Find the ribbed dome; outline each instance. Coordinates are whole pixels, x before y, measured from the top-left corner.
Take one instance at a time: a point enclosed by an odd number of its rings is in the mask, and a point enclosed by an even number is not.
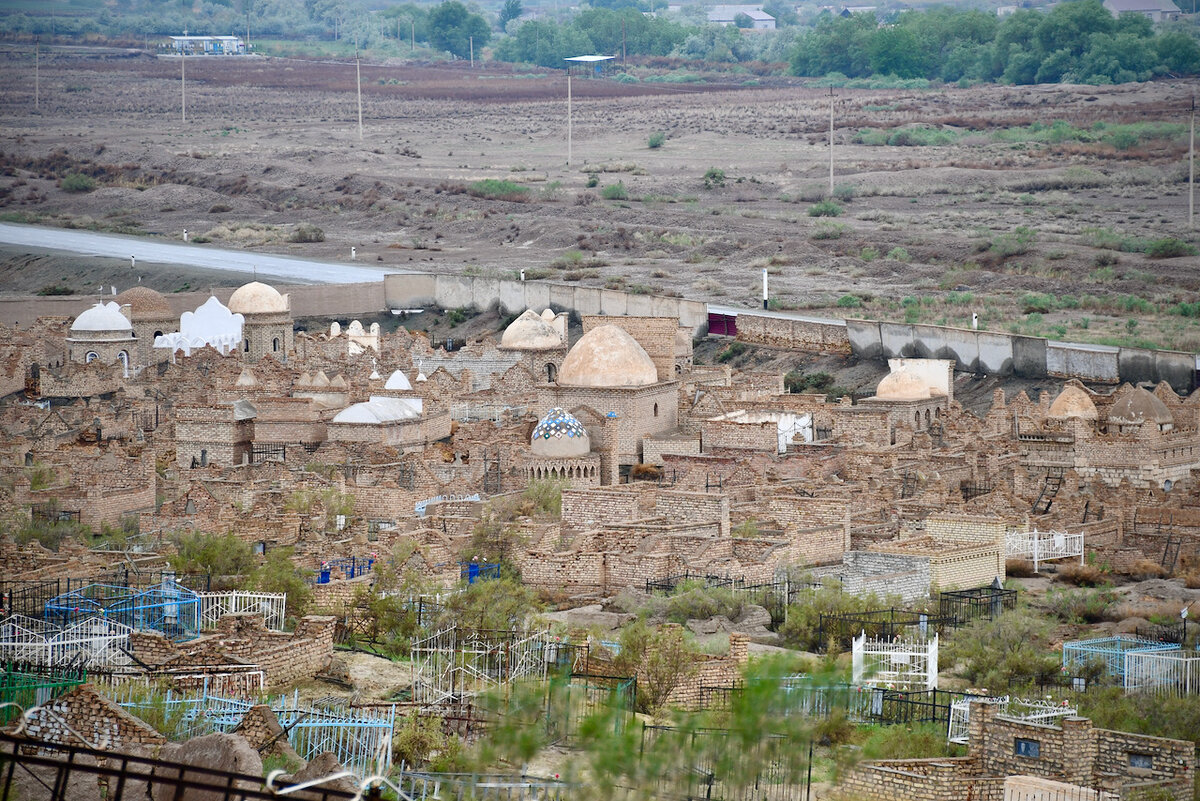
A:
[[[875,397],[888,400],[925,400],[931,397],[930,387],[924,381],[912,374],[903,370],[890,373],[881,380],[877,387]]]
[[[1058,419],[1075,418],[1094,421],[1098,419],[1098,413],[1094,403],[1085,390],[1073,384],[1068,384],[1050,406],[1049,417]]]
[[[256,281],[241,286],[231,296],[227,307],[234,313],[251,314],[277,313],[290,311],[287,297],[281,294],[271,286]]]
[[[100,302],[80,314],[75,320],[70,328],[71,332],[127,332],[132,330],[131,321],[120,312],[120,306],[114,302]]]
[[[542,317],[531,309],[523,313],[506,328],[502,336],[500,346],[504,348],[526,350],[543,350],[561,347],[563,343],[558,330]]]
[[[412,390],[412,386],[406,375],[400,370],[395,370],[389,377],[385,384],[384,389],[394,391],[407,391]]]
[[[130,305],[130,317],[135,321],[144,320],[158,320],[174,318],[174,314],[168,302],[162,294],[150,288],[141,286],[135,286],[122,292],[115,297],[115,302],[120,306]]]
[[[637,387],[653,385],[658,381],[657,370],[647,353],[635,339],[620,327],[609,324],[597,327],[585,334],[572,348],[564,359],[558,375],[558,383],[565,386],[586,387]]]
[[[534,428],[531,439],[531,448],[535,455],[552,458],[573,458],[587,455],[591,450],[589,434],[578,419],[563,409],[555,407]]]
[[[422,404],[421,399],[401,399],[386,397],[372,396],[369,401],[354,404],[341,411],[332,419],[332,423],[353,424],[367,424],[374,425],[415,420],[421,418]]]
[[[1144,388],[1138,387],[1128,392],[1113,404],[1108,415],[1108,422],[1123,425],[1136,425],[1146,423],[1158,425],[1174,424],[1174,419],[1164,403],[1156,396]]]

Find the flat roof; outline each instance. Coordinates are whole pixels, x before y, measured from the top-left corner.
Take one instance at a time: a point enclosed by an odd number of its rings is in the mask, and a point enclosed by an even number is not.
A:
[[[178,41],[193,41],[216,40],[239,40],[240,37],[229,35],[215,35],[211,36],[205,35],[193,35],[177,36],[173,35],[168,38]]]
[[[615,59],[615,56],[597,55],[583,55],[585,56],[568,57],[563,59],[567,61],[578,62],[597,62]]]

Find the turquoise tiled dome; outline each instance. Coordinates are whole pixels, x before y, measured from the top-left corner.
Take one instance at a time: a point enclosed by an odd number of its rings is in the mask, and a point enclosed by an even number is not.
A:
[[[546,456],[561,457],[573,457],[585,455],[590,451],[590,436],[578,419],[563,409],[557,407],[550,410],[539,422],[534,429],[531,438],[531,445],[535,453]]]

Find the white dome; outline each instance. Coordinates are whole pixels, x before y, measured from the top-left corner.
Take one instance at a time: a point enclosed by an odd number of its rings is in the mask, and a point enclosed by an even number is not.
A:
[[[105,303],[100,302],[80,314],[69,329],[73,332],[105,332],[132,331],[132,323],[120,311],[120,306],[114,302]]]
[[[384,390],[401,391],[408,391],[412,389],[412,385],[404,373],[400,370],[396,370],[388,378],[384,386]]]
[[[542,312],[541,317],[542,319],[549,323],[553,323],[556,318],[556,316],[552,309],[547,308]]]
[[[373,395],[369,401],[351,405],[337,414],[333,419],[332,423],[361,424],[370,424],[374,425],[415,420],[421,417],[423,402],[419,399],[400,399]]]
[[[888,373],[878,384],[875,397],[890,400],[924,400],[931,398],[931,390],[928,384],[916,376],[904,370]]]
[[[658,380],[657,369],[645,350],[631,335],[617,325],[607,324],[593,329],[579,339],[564,359],[558,375],[558,383],[565,386],[586,387],[640,387],[655,384]]]
[[[528,310],[523,313],[507,327],[502,335],[500,346],[504,348],[526,350],[544,350],[562,347],[562,339],[557,329],[534,311]]]
[[[255,281],[238,288],[231,296],[227,307],[233,312],[243,314],[284,313],[289,311],[288,297],[281,294],[271,286]]]

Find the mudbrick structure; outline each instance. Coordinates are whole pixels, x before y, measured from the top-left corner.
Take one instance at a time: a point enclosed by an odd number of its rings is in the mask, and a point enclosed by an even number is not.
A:
[[[783,374],[697,364],[692,327],[671,316],[583,316],[574,322],[564,309],[520,309],[500,336],[437,348],[423,334],[355,322],[314,333],[296,330],[289,297],[257,281],[175,320],[163,298],[144,288],[0,335],[0,572],[34,585],[68,583],[163,571],[181,533],[233,534],[262,557],[289,546],[296,565],[317,575],[311,609],[328,616],[299,617],[288,632],[267,630],[258,614],[229,614],[199,637],[181,642],[167,630],[131,632],[128,654],[145,671],[253,669],[272,687],[304,680],[330,668],[336,626],[349,627],[374,578],[359,567],[404,552],[402,567],[448,587],[502,558],[532,587],[579,605],[682,575],[717,577],[742,586],[835,581],[847,593],[924,601],[933,591],[982,589],[1005,577],[1007,557],[1097,558],[1118,566],[1151,560],[1167,571],[1200,555],[1200,514],[1193,473],[1200,467],[1200,395],[1181,397],[1165,383],[1098,391],[1073,380],[1036,398],[995,389],[990,409],[976,415],[954,397],[971,380],[952,360],[895,358],[873,394],[857,399],[787,392]],[[1191,782],[1190,746],[1100,730],[1075,717],[1030,731],[982,708],[972,713],[968,759],[872,764],[857,768],[846,787],[872,798],[1001,798],[1009,776],[1020,774],[1121,792],[1130,781],[1157,782],[1180,799]],[[670,700],[686,708],[700,705],[702,687],[733,687],[747,658],[747,638],[734,632],[728,656],[706,657]],[[55,712],[143,746],[154,739],[80,689],[59,699]],[[536,514],[527,496],[532,484],[561,489],[561,512]],[[90,527],[97,543],[34,535],[61,522]],[[38,616],[38,604],[14,594],[4,612]],[[1014,738],[1039,742],[1040,758],[1012,752]],[[795,333],[777,342],[765,327],[756,336],[770,347],[796,346]],[[803,347],[847,350],[816,336]],[[122,547],[105,546],[118,531]]]

